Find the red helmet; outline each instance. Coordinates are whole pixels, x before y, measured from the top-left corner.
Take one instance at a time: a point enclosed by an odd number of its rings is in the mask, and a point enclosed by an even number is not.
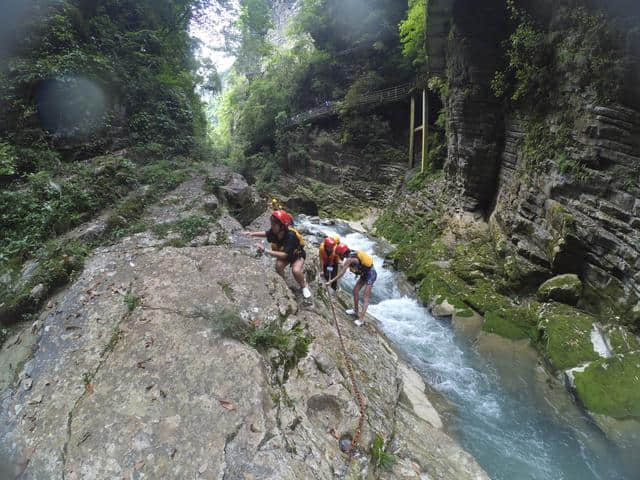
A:
[[[336,247],[335,251],[340,257],[344,257],[349,249],[346,244],[341,244]]]
[[[326,237],[324,241],[324,246],[325,250],[332,251],[335,247],[336,246],[336,242],[334,238],[330,237]]]
[[[293,217],[285,211],[283,210],[277,210],[273,212],[271,217],[277,219],[280,223],[286,227],[287,227],[293,224]]]

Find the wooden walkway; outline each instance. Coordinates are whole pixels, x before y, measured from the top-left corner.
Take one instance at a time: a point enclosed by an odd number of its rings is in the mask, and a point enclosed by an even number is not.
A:
[[[396,102],[408,98],[416,88],[421,88],[425,84],[424,79],[420,78],[414,81],[362,95],[358,99],[352,106],[357,106],[373,104],[383,104]],[[309,110],[297,114],[290,119],[289,126],[295,126],[300,125],[337,114],[340,106],[343,102],[337,101],[331,101]]]

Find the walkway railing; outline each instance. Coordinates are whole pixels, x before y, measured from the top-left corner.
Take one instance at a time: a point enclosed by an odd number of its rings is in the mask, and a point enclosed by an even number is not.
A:
[[[413,90],[424,85],[424,78],[421,77],[411,82],[364,94],[357,99],[351,106],[357,106],[376,103],[383,104],[399,101],[409,96]],[[341,101],[329,101],[321,105],[312,109],[297,114],[290,119],[289,126],[301,125],[310,121],[334,115],[338,113],[338,109],[343,102]]]

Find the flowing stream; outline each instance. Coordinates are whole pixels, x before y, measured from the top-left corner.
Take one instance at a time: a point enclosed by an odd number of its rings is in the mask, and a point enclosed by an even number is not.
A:
[[[414,297],[401,294],[398,274],[384,267],[380,245],[376,241],[341,224],[326,226],[303,218],[298,222],[302,228],[319,237],[338,233],[349,247],[374,253],[374,261],[378,276],[372,295],[369,313],[379,321],[379,326],[416,370],[420,372],[428,385],[444,398],[440,407],[447,432],[454,437],[471,453],[494,480],[637,480],[640,475],[630,464],[635,462],[606,439],[599,429],[574,405],[565,389],[551,380],[537,364],[534,352],[526,345],[498,339],[493,336],[481,336],[479,342],[470,341],[477,336],[457,335],[450,321],[436,319]],[[350,292],[355,282],[354,276],[348,272],[341,281],[341,287]]]

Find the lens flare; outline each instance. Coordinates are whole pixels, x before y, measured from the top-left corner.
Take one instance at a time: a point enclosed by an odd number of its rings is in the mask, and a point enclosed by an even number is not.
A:
[[[103,126],[107,103],[105,93],[96,83],[83,77],[63,77],[45,81],[38,88],[36,98],[39,118],[44,129],[58,136],[65,137],[86,137]]]

